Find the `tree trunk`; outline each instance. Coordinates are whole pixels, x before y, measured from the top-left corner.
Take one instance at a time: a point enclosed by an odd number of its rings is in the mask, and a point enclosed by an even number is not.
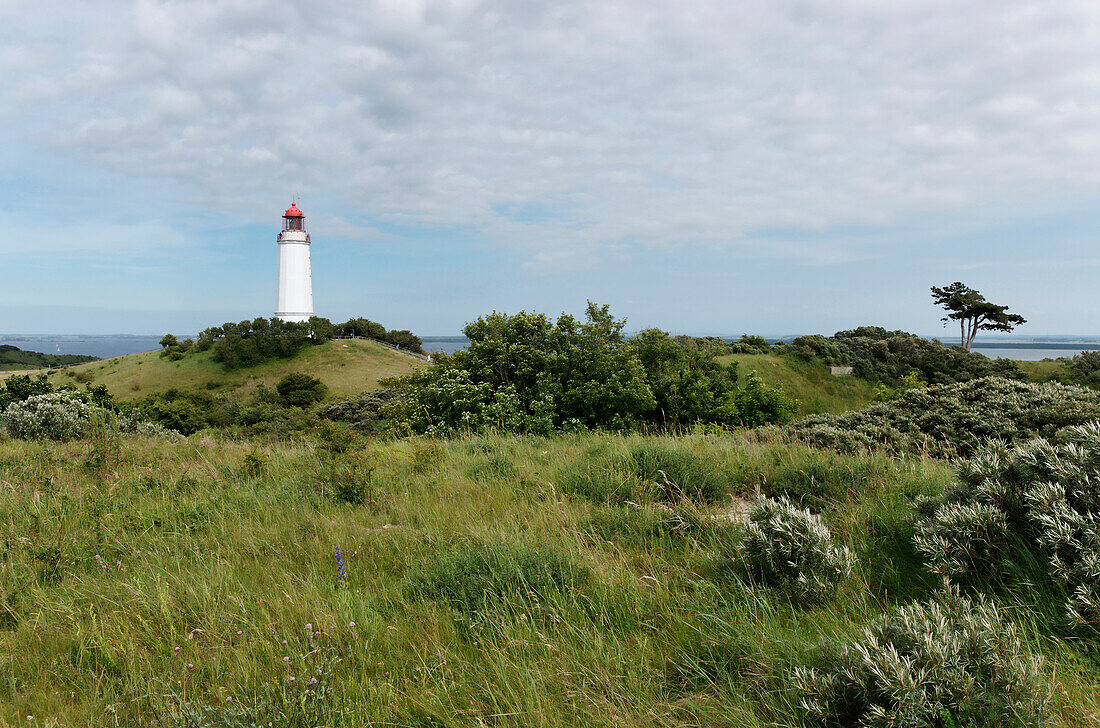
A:
[[[966,319],[960,319],[960,335],[961,337],[960,344],[963,348],[967,348],[967,333],[965,329]]]

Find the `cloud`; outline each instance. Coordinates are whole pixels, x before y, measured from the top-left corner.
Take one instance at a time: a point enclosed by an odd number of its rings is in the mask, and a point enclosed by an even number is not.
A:
[[[298,192],[316,215],[350,238],[377,238],[374,228],[462,226],[493,244],[517,251],[535,270],[677,245],[720,246],[758,255],[760,230],[820,230],[849,225],[879,225],[914,214],[1100,186],[1100,9],[1093,4],[986,0],[965,4],[936,0],[901,2],[599,2],[362,2],[264,0],[160,2],[114,2],[106,13],[99,4],[0,5],[0,69],[10,81],[3,121],[29,144],[125,176],[170,179],[201,203],[254,221],[271,220],[274,204]],[[859,259],[863,251],[821,250],[779,245],[783,256],[810,263]]]

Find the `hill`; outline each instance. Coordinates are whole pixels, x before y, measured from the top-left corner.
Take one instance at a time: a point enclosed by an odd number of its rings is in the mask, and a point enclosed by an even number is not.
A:
[[[77,364],[97,360],[97,357],[82,355],[71,355],[49,354],[23,350],[12,345],[0,345],[0,371],[7,371],[30,370]]]
[[[327,385],[330,397],[339,398],[376,387],[380,379],[404,374],[427,365],[418,360],[372,342],[363,340],[332,340],[316,346],[307,346],[290,358],[270,360],[248,368],[228,370],[220,363],[213,360],[211,351],[190,353],[175,361],[160,356],[159,351],[127,355],[67,368],[64,372],[52,371],[49,375],[53,384],[63,384],[71,378],[83,384],[102,384],[119,400],[128,400],[171,389],[218,392],[232,396],[250,391],[260,384],[271,388],[285,375],[294,372],[305,372],[322,380]]]
[[[799,414],[804,415],[819,413],[841,413],[861,408],[872,401],[875,385],[859,377],[839,377],[831,375],[828,367],[819,361],[806,360],[796,357],[771,354],[735,354],[719,357],[723,363],[737,362],[740,377],[749,372],[755,372],[768,386],[780,386],[785,393],[798,399],[800,403]]]

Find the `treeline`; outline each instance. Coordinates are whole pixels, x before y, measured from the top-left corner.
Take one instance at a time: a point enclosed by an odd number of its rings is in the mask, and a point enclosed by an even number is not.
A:
[[[778,390],[766,386],[750,374],[739,386],[736,365],[718,362],[721,347],[693,345],[657,330],[646,330],[631,340],[622,335],[625,321],[615,319],[606,307],[588,303],[584,322],[564,313],[555,321],[543,313],[489,314],[465,326],[464,333],[471,343],[453,356],[437,355],[435,366],[392,381],[397,394],[384,402],[375,397],[369,404],[381,405],[381,417],[397,433],[449,434],[488,429],[534,434],[573,429],[668,429],[705,424],[729,427],[787,421],[795,412],[795,403]],[[373,419],[351,408],[332,408],[344,417],[366,421]]]
[[[415,353],[423,354],[422,341],[408,330],[387,330],[381,324],[359,317],[340,324],[334,324],[326,318],[313,316],[307,322],[290,322],[275,318],[263,318],[211,327],[201,332],[196,339],[179,340],[170,333],[161,338],[162,356],[172,359],[182,358],[189,351],[212,351],[213,360],[223,363],[228,369],[246,368],[273,359],[291,357],[307,345],[317,345],[341,336],[358,336],[378,339]]]
[[[83,363],[97,360],[98,357],[83,355],[68,355],[48,354],[23,350],[13,345],[0,345],[0,370],[9,369],[21,369],[48,368]]]
[[[809,359],[816,358],[836,366],[852,366],[854,374],[869,381],[894,386],[915,375],[918,380],[930,384],[951,384],[991,376],[999,376],[1011,379],[1024,379],[1025,375],[1015,362],[1005,359],[991,360],[979,354],[968,352],[959,346],[946,346],[941,341],[928,339],[902,331],[889,331],[880,327],[864,326],[852,330],[842,331],[831,337],[816,335],[797,337],[788,345],[778,347],[776,351]]]

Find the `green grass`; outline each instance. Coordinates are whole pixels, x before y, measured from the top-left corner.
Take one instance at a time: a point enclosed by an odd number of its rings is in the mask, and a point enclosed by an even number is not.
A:
[[[737,363],[739,373],[756,372],[766,384],[781,387],[785,393],[799,400],[799,416],[817,413],[840,413],[862,408],[872,401],[875,385],[853,376],[839,377],[831,375],[828,366],[816,361],[807,361],[796,357],[771,354],[737,354],[721,357],[720,361]]]
[[[1030,381],[1039,382],[1051,381],[1055,379],[1057,375],[1066,371],[1067,367],[1065,361],[1054,359],[1046,359],[1039,361],[1018,361],[1016,362],[1021,369],[1027,376]]]
[[[90,443],[43,444],[0,440],[0,725],[65,726],[169,725],[416,726],[801,726],[788,674],[822,638],[854,638],[863,622],[900,601],[925,597],[932,587],[908,545],[910,498],[941,489],[951,474],[942,462],[819,453],[799,445],[750,443],[718,436],[655,437],[578,434],[545,439],[487,436],[444,441],[367,442],[361,454],[374,496],[359,506],[338,500],[325,474],[329,456],[309,442],[277,444],[200,435],[175,445],[131,436],[89,468]],[[835,534],[860,556],[856,575],[833,602],[814,609],[797,609],[774,595],[742,588],[714,564],[737,535],[728,513],[754,488],[813,500]],[[559,477],[579,461],[673,463],[684,478],[720,478],[706,502],[611,503],[565,493]],[[1100,670],[1079,648],[1046,635],[1043,623],[1019,614],[1028,649],[1045,654],[1058,702],[1057,725],[1087,726],[1095,721]],[[342,548],[348,579],[337,579],[333,548]]]
[[[335,340],[316,346],[307,346],[291,358],[271,360],[249,368],[227,371],[222,364],[213,361],[211,351],[191,353],[176,361],[161,357],[157,351],[122,356],[72,367],[49,373],[50,379],[55,386],[67,383],[103,384],[117,398],[123,400],[139,398],[147,394],[171,389],[212,391],[233,396],[246,394],[260,384],[271,388],[285,375],[292,372],[306,372],[321,379],[328,386],[330,398],[343,397],[376,387],[380,379],[407,373],[425,365],[417,360],[371,342],[358,340]]]

